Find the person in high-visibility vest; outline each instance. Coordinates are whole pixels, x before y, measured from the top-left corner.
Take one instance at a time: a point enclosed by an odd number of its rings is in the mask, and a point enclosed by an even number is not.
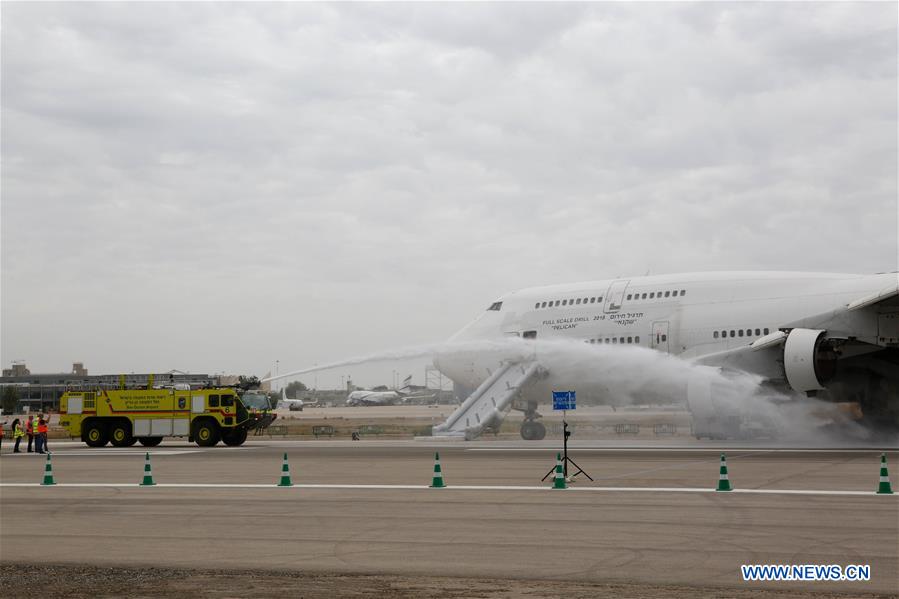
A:
[[[14,453],[20,453],[19,447],[21,440],[25,435],[24,429],[20,420],[16,419],[13,423],[13,433],[15,441],[14,449]]]
[[[26,421],[26,434],[28,438],[27,448],[27,452],[30,453],[32,452],[32,445],[34,437],[34,426],[33,415],[29,415]]]
[[[36,453],[41,454],[46,453],[44,445],[45,437],[46,439],[47,425],[42,414],[38,416],[35,434],[35,445]]]
[[[50,417],[48,413],[46,416],[42,415],[41,416],[39,423],[38,431],[41,437],[42,448],[44,453],[49,452],[48,445],[48,437],[49,421]]]
[[[35,453],[42,453],[42,448],[41,439],[38,428],[39,426],[39,417],[35,417],[32,422],[32,426],[34,442],[34,447]]]

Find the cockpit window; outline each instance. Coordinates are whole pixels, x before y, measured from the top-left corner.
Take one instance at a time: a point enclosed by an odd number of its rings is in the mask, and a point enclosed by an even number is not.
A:
[[[500,311],[502,306],[503,302],[499,301],[500,302],[496,302],[492,303],[488,309],[488,311]]]

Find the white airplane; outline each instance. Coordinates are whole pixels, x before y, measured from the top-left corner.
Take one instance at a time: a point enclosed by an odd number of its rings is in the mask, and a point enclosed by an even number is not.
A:
[[[277,407],[282,408],[287,408],[292,411],[302,411],[304,407],[319,407],[319,401],[305,401],[301,399],[290,399],[286,397],[286,387],[282,389],[281,397],[278,401]]]
[[[414,394],[408,391],[411,387],[412,374],[404,379],[402,388],[395,390],[378,391],[370,390],[359,390],[351,392],[347,398],[346,405],[354,406],[394,405],[398,403],[405,403],[420,400],[433,398],[435,394]]]
[[[485,430],[496,430],[510,407],[526,412],[521,434],[526,439],[542,439],[546,432],[536,411],[537,402],[549,399],[551,389],[591,389],[601,395],[604,388],[591,373],[613,347],[626,352],[638,347],[674,355],[693,364],[715,367],[719,373],[749,373],[775,390],[833,401],[859,401],[866,422],[877,427],[899,428],[899,273],[864,275],[797,272],[710,272],[639,277],[530,288],[500,296],[482,314],[451,338],[435,358],[435,366],[454,382],[457,396],[466,400],[445,422],[434,428],[434,435],[475,437]],[[598,361],[574,367],[562,360],[552,364],[552,353],[541,350],[542,341],[574,340],[594,346]],[[695,415],[713,404],[718,391],[696,376],[681,389],[671,389],[670,395],[683,395]],[[648,368],[638,376],[649,380],[659,375]]]
[[[346,402],[346,406],[363,406],[386,405],[394,405],[400,401],[401,395],[396,391],[380,391],[359,390],[349,393]]]

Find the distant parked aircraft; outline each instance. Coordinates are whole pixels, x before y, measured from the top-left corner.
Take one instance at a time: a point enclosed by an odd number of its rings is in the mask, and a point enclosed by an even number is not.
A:
[[[317,407],[321,404],[318,400],[308,401],[300,399],[290,399],[286,397],[286,388],[282,388],[282,394],[277,407],[282,408],[287,408],[292,411],[302,411],[304,407]]]
[[[359,390],[351,392],[348,396],[346,403],[349,406],[379,406],[413,402],[417,400],[429,399],[434,397],[434,393],[413,393],[411,387],[412,374],[403,379],[403,386],[397,390],[378,391],[368,390]]]

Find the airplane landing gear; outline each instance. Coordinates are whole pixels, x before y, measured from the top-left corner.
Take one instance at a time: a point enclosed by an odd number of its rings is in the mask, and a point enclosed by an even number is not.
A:
[[[525,420],[522,424],[520,432],[522,438],[526,440],[542,440],[546,434],[546,428],[541,422],[534,420]]]
[[[532,400],[523,400],[519,399],[512,403],[512,409],[523,412],[525,418],[520,430],[521,437],[525,440],[542,440],[546,434],[546,429],[544,425],[536,419],[543,417],[537,410],[537,402]]]

